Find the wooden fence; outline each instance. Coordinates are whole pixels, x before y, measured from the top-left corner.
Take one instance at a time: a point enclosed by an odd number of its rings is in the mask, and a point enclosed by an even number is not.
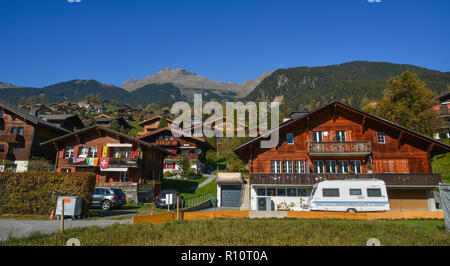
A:
[[[308,219],[339,219],[362,220],[385,220],[408,219],[444,219],[444,215],[443,212],[397,212],[363,213],[328,212],[289,211],[284,211],[282,212],[273,212],[273,217]],[[212,211],[208,212],[181,212],[179,220],[211,219],[238,219],[249,218],[254,215],[250,215],[250,211]],[[140,216],[133,216],[133,224],[145,223],[160,224],[158,223],[169,222],[175,220],[177,216],[176,213],[171,213],[167,214],[150,215]],[[269,214],[264,217],[270,217],[270,212],[265,212]]]

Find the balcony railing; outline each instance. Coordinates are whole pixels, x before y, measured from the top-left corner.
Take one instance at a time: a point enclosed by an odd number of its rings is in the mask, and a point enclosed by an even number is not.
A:
[[[371,145],[370,141],[354,141],[350,142],[307,142],[307,150],[309,155],[333,154],[346,155],[346,154],[350,155],[361,154],[371,154]]]
[[[155,144],[157,145],[164,146],[176,146],[178,145],[178,141],[176,140],[156,140]]]
[[[165,158],[167,159],[172,160],[180,160],[183,156],[187,156],[190,159],[198,159],[198,155],[196,154],[189,154],[187,155],[178,155],[172,156],[174,155],[169,155]]]
[[[387,186],[428,186],[432,187],[437,186],[442,179],[440,174],[398,174],[394,173],[390,174],[330,174],[306,173],[304,174],[296,173],[282,173],[278,174],[274,173],[250,173],[250,184],[291,185],[313,185],[319,182],[327,180],[365,179],[376,178],[384,181]]]
[[[109,158],[108,168],[127,168],[132,167],[130,168],[138,167],[139,163],[137,162],[140,161],[136,158]],[[83,167],[92,167],[92,165],[87,165],[86,161],[75,163],[74,162],[73,158],[69,158],[68,161],[68,165],[70,166]],[[99,161],[96,167],[101,167]]]

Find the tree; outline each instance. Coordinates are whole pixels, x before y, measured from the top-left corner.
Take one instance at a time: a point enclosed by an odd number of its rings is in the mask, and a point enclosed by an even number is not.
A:
[[[196,174],[195,173],[193,169],[191,167],[191,162],[189,158],[189,157],[186,156],[184,154],[180,160],[181,171],[180,175],[185,178],[189,178]]]
[[[401,74],[388,80],[389,85],[383,92],[383,96],[381,100],[374,110],[376,114],[386,119],[426,135],[431,136],[437,129],[439,125],[439,120],[436,114],[431,108],[439,103],[435,100],[433,100],[434,94],[417,75],[407,70]]]
[[[159,123],[158,128],[163,128],[168,126],[167,117],[165,116],[163,116]]]

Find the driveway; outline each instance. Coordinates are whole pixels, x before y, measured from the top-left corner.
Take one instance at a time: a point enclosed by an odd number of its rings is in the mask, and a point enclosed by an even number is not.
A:
[[[0,241],[4,241],[10,236],[19,238],[28,236],[33,233],[38,232],[42,234],[48,234],[53,233],[59,231],[60,227],[60,220],[27,220],[5,219],[0,219]],[[95,226],[104,227],[116,223],[125,224],[129,224],[133,223],[131,219],[121,220],[111,220],[104,219],[100,220],[65,220],[64,224],[64,228],[67,229],[78,227],[84,227]]]

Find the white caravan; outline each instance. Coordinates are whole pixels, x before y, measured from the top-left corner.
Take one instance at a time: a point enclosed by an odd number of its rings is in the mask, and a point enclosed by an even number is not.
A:
[[[325,181],[315,184],[308,200],[307,207],[312,211],[328,211],[351,212],[367,212],[388,211],[390,208],[385,182],[377,179],[348,179],[346,180],[333,180]]]

